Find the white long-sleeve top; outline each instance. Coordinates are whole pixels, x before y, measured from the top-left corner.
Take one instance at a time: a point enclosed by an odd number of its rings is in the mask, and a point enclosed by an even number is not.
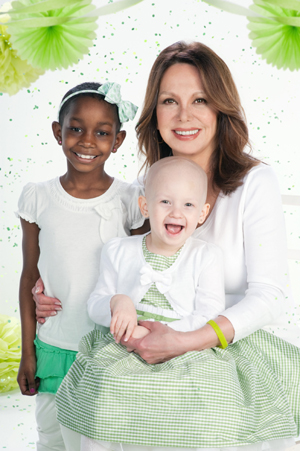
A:
[[[280,192],[276,177],[271,167],[264,164],[260,164],[250,170],[244,179],[243,183],[235,192],[228,196],[220,195],[218,198],[211,214],[205,223],[195,231],[194,237],[217,244],[222,249],[224,257],[225,277],[226,309],[222,314],[230,320],[235,330],[234,342],[245,337],[257,330],[276,321],[275,334],[277,326],[287,326],[286,311],[293,305],[289,290],[286,242],[286,234]]]
[[[203,326],[208,320],[216,317],[225,308],[224,275],[222,251],[215,245],[206,243],[199,239],[191,238],[187,240],[174,264],[164,271],[155,271],[145,260],[142,249],[143,235],[125,238],[114,238],[103,247],[100,263],[100,275],[96,286],[87,303],[89,317],[96,323],[108,327],[111,320],[110,301],[113,295],[122,294],[129,296],[138,310],[144,310],[147,306],[139,303],[154,282],[158,290],[165,295],[174,311],[160,309],[159,314],[166,317],[178,319],[167,324],[175,330],[184,331],[195,330]]]

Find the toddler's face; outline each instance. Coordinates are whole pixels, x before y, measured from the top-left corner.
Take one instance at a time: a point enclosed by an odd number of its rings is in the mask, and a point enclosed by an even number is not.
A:
[[[194,172],[184,171],[181,173],[179,168],[175,171],[166,167],[158,172],[156,176],[147,181],[146,194],[144,201],[150,221],[152,242],[163,249],[176,252],[194,232],[199,222],[202,223],[207,215],[209,207],[205,202],[205,195],[203,196],[204,181],[199,178]]]

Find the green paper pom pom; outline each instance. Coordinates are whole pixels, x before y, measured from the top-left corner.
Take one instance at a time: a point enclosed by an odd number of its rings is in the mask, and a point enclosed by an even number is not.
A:
[[[250,7],[252,10],[265,17],[257,19],[252,17],[248,17],[249,22],[248,27],[251,31],[249,35],[253,45],[256,49],[257,53],[270,64],[279,68],[294,70],[300,69],[300,26],[285,25],[269,18],[275,17],[293,20],[292,18],[300,19],[300,11],[294,10],[272,5],[266,0],[254,0],[255,4]]]
[[[0,25],[0,92],[7,93],[10,95],[15,95],[21,88],[27,87],[39,77],[44,71],[34,68],[25,61],[19,58],[17,51],[12,48],[10,41],[10,36],[7,31],[7,26]]]
[[[60,0],[61,7],[57,7],[57,0],[43,2],[36,0],[21,0],[12,4],[12,10],[9,12],[13,19],[8,25],[11,36],[11,41],[21,58],[25,59],[34,67],[40,68],[44,70],[49,69],[54,70],[58,68],[66,68],[74,63],[78,63],[78,59],[88,52],[89,47],[93,44],[93,40],[97,35],[93,32],[97,27],[96,21],[97,17],[88,15],[95,7],[91,4],[91,0],[75,0],[71,2],[67,0]],[[32,6],[31,11],[36,8],[37,12],[22,12],[22,8]],[[40,11],[45,3],[47,3],[47,10]]]
[[[18,387],[17,381],[17,377],[21,356],[21,327],[16,318],[11,317],[4,315],[0,315],[0,393],[3,393]]]

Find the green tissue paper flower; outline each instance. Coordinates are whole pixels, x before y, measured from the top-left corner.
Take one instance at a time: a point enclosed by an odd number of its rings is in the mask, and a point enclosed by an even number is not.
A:
[[[4,315],[0,315],[0,393],[4,393],[17,387],[18,385],[16,380],[21,357],[21,327],[16,318],[11,317]]]
[[[0,92],[7,93],[10,95],[16,94],[21,88],[27,87],[39,77],[44,71],[34,68],[25,61],[19,58],[17,51],[12,48],[10,41],[10,36],[7,31],[7,26],[0,25]]]
[[[248,17],[249,22],[248,27],[251,31],[249,35],[253,45],[256,49],[257,53],[270,64],[278,68],[289,69],[292,71],[300,68],[300,27],[296,25],[300,20],[300,1],[289,1],[288,4],[283,1],[277,1],[281,6],[274,5],[272,1],[262,0],[254,0],[254,5],[251,5],[251,10],[257,12],[260,16],[264,16],[265,18]],[[296,9],[287,9],[282,5],[292,6]],[[270,19],[271,16],[278,20]]]
[[[9,31],[11,35],[11,42],[21,58],[25,59],[33,66],[44,70],[49,69],[54,70],[58,68],[66,68],[74,63],[78,63],[78,59],[88,52],[88,48],[91,46],[96,35],[94,31],[97,27],[96,21],[97,17],[89,14],[95,7],[91,4],[91,0],[59,0],[48,0],[44,1],[32,0],[22,0],[12,2],[12,9],[9,13],[12,21],[8,22]]]

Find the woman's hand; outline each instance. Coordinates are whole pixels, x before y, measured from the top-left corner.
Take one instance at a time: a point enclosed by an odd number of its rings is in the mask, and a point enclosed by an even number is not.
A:
[[[220,345],[219,339],[215,331],[209,324],[205,324],[202,328],[193,331],[185,332],[180,332],[173,329],[158,322],[140,321],[139,325],[146,327],[149,331],[149,334],[143,338],[137,339],[133,337],[126,342],[122,339],[121,342],[126,347],[128,352],[134,352],[138,354],[148,363],[152,364],[164,362],[191,351],[200,351],[212,348]],[[231,343],[234,337],[234,329],[230,321],[225,316],[219,316],[214,320],[220,327],[228,343]]]
[[[43,294],[43,289],[44,291],[44,286],[43,282],[41,278],[39,278],[36,283],[32,290],[33,298],[36,304],[36,319],[38,323],[43,324],[46,322],[45,318],[56,315],[58,311],[62,310],[61,302],[56,298],[49,297]]]
[[[146,327],[139,325],[137,325],[134,329],[133,333],[132,333],[131,337],[136,339],[140,339],[144,337],[150,333],[150,332]]]
[[[112,297],[110,302],[111,312],[112,317],[110,327],[110,331],[114,336],[116,343],[119,343],[123,336],[124,343],[128,341],[137,325],[137,317],[136,310],[132,301],[128,296],[124,295],[117,294]]]
[[[37,394],[38,389],[39,385],[39,378],[35,379],[36,365],[36,358],[34,354],[29,356],[22,356],[18,374],[17,379],[22,395],[32,396]]]
[[[126,347],[129,352],[133,351],[141,356],[146,362],[151,364],[165,362],[188,351],[184,347],[181,341],[184,336],[182,332],[176,331],[169,327],[164,325],[159,322],[145,321],[140,321],[139,325],[147,328],[149,332],[145,337],[139,338],[134,338],[134,334],[127,342],[122,338],[121,343]]]

